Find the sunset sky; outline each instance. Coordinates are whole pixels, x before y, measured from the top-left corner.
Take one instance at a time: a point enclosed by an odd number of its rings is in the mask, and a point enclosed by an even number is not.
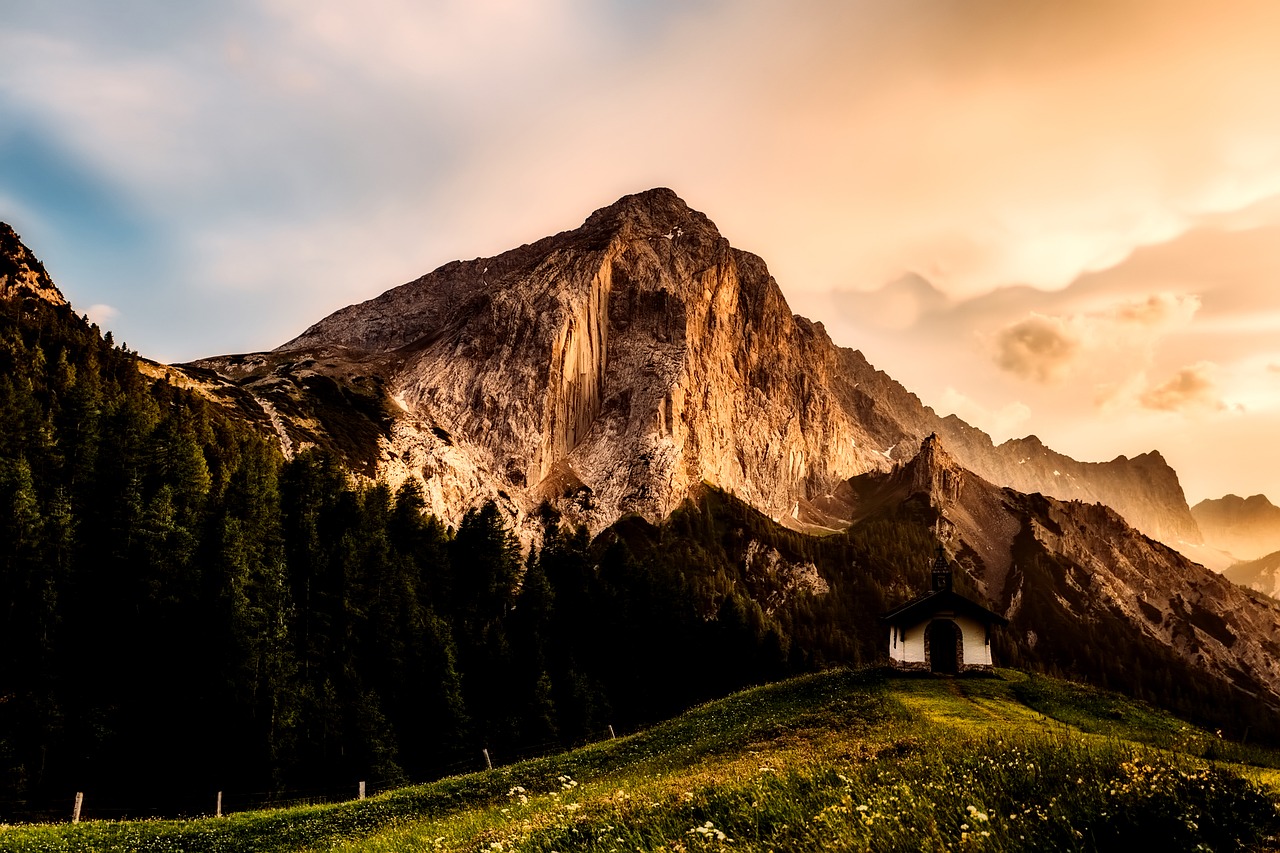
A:
[[[954,412],[999,440],[1034,433],[1055,449],[1093,462],[1158,448],[1179,471],[1190,502],[1231,492],[1280,498],[1280,2],[1097,0],[847,0],[843,2],[500,0],[186,0],[182,1],[0,0],[0,218],[15,227],[75,305],[143,355],[166,361],[275,347],[324,315],[456,259],[489,255],[580,224],[589,212],[633,191],[667,185],[711,218],[735,246],[763,256],[795,311],[823,322],[837,343],[857,348],[941,413]]]

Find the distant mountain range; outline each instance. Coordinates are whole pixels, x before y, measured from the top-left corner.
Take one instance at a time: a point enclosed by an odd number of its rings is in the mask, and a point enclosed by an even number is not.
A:
[[[1192,514],[1200,528],[1206,541],[1211,542],[1213,546],[1229,552],[1240,560],[1253,560],[1280,550],[1280,507],[1276,507],[1262,494],[1246,498],[1230,495],[1217,500],[1204,500],[1192,508]]]
[[[1226,578],[1238,584],[1268,595],[1280,599],[1280,550],[1258,559],[1234,564],[1223,573]]]

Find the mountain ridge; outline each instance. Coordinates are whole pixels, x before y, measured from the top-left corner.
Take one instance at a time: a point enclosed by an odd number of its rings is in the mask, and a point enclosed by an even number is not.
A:
[[[1052,634],[1083,631],[1125,640],[1132,655],[1142,643],[1176,657],[1185,666],[1214,674],[1229,694],[1235,689],[1280,709],[1280,602],[1238,585],[1134,529],[1116,511],[1102,504],[1070,501],[998,487],[959,465],[936,436],[929,436],[917,458],[890,473],[868,473],[850,480],[850,490],[876,513],[923,498],[936,516],[933,529],[963,570],[972,588],[992,609],[1007,616],[1023,654],[1032,653],[1039,642],[1050,647],[1055,655],[1072,656],[1070,645]]]
[[[595,531],[630,511],[655,521],[669,513],[696,483],[707,481],[731,490],[770,516],[802,528],[843,524],[833,493],[848,476],[891,467],[912,457],[927,434],[939,433],[962,464],[995,482],[1072,499],[1107,502],[1147,533],[1170,543],[1202,541],[1175,473],[1157,452],[1100,463],[1078,462],[1047,448],[1034,436],[995,445],[990,437],[953,416],[941,417],[856,350],[836,346],[820,323],[793,314],[762,258],[731,246],[711,220],[664,187],[625,197],[589,215],[583,225],[489,258],[450,262],[407,284],[329,315],[270,353],[206,359],[195,363],[230,378],[285,413],[302,410],[287,426],[297,447],[321,440],[307,424],[324,421],[324,413],[308,405],[304,386],[322,374],[344,388],[371,376],[384,387],[391,414],[375,449],[361,448],[367,471],[390,479],[421,478],[433,509],[455,520],[466,506],[491,498],[529,535],[534,511],[544,499]]]

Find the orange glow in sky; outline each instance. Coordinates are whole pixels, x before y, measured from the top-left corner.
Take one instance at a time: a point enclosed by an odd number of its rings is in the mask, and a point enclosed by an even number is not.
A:
[[[1280,3],[1167,0],[848,0],[652,2],[392,0],[279,0],[247,5],[200,2],[104,11],[86,0],[50,0],[0,13],[0,210],[45,260],[69,297],[146,355],[167,360],[274,347],[333,309],[371,296],[453,259],[489,255],[570,227],[621,195],[662,184],[709,215],[733,244],[764,257],[796,312],[823,321],[837,342],[857,349],[944,414],[951,410],[1000,439],[1034,433],[1055,449],[1089,461],[1159,449],[1179,471],[1189,499],[1264,492],[1280,501],[1280,173]]]

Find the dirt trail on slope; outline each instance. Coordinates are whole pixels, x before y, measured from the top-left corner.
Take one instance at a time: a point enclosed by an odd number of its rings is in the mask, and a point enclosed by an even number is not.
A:
[[[1073,728],[1007,698],[985,697],[965,688],[956,678],[938,677],[903,680],[893,686],[892,692],[907,707],[930,721],[973,733],[1008,730],[1012,728],[1041,731],[1046,734],[1061,732]]]

